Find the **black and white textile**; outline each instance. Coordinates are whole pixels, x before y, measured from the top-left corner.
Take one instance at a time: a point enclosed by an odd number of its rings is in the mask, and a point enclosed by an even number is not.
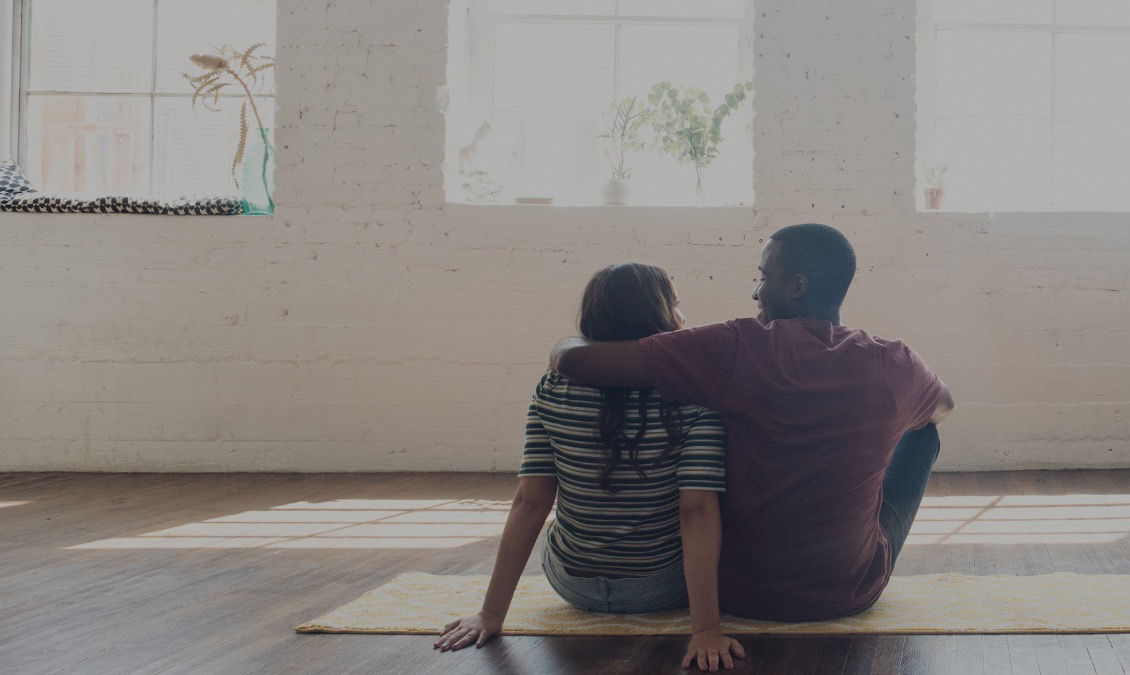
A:
[[[0,201],[5,201],[17,195],[29,192],[35,192],[32,186],[18,165],[10,161],[0,162]]]
[[[237,215],[242,213],[242,201],[236,197],[213,197],[166,199],[120,196],[110,196],[89,198],[49,195],[33,192],[28,192],[0,201],[0,212],[71,213],[102,213],[172,215]]]
[[[69,213],[108,213],[171,215],[237,215],[242,213],[242,200],[238,197],[183,197],[171,199],[130,196],[104,196],[94,197],[46,194],[35,191],[18,166],[12,162],[2,162],[0,166],[0,212]]]

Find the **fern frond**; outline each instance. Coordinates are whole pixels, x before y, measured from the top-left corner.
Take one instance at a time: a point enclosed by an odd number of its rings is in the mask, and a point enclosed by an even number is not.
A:
[[[248,73],[254,77],[257,73],[276,67],[273,60],[254,67]]]
[[[232,175],[237,188],[241,188],[236,171],[237,167],[241,164],[245,151],[248,132],[247,117],[247,104],[245,101],[241,107],[240,116],[240,134],[235,155],[232,166]]]
[[[221,90],[229,85],[229,83],[219,83],[211,89],[209,93],[213,94],[213,105],[218,106],[218,100],[219,94]]]
[[[231,84],[229,83],[223,82],[219,82],[208,88],[198,93],[203,100],[205,107],[214,110],[218,110],[218,96],[220,91]],[[207,102],[210,97],[212,98],[212,106],[209,106]]]
[[[197,85],[192,98],[192,105],[194,108],[199,97],[207,98],[207,91],[212,87],[216,85],[219,79],[219,75],[214,75],[212,78]]]
[[[241,64],[250,70],[253,67],[251,61],[254,51],[262,47],[266,47],[266,43],[255,43],[239,55]]]
[[[257,88],[262,86],[262,79],[259,74],[265,70],[273,70],[275,66],[275,60],[268,57],[267,61],[258,65],[251,69],[248,73],[251,77],[251,80]]]
[[[182,73],[183,77],[195,86],[195,84],[217,76],[219,75],[216,71],[209,71],[196,76],[192,76],[186,73]]]

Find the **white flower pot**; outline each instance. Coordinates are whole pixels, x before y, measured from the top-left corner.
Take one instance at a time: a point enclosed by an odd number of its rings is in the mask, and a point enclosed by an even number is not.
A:
[[[626,205],[629,193],[629,188],[626,180],[618,179],[611,179],[606,182],[603,191],[603,203],[607,205]]]

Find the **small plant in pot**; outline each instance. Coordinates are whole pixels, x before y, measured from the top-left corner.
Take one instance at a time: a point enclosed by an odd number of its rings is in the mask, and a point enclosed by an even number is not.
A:
[[[627,203],[628,193],[628,180],[634,167],[634,154],[645,147],[640,137],[640,130],[649,120],[650,112],[633,96],[610,104],[609,113],[604,115],[606,133],[599,135],[604,141],[602,154],[610,171],[611,178],[607,181],[604,191],[604,203],[611,205],[623,205]]]
[[[937,162],[928,166],[924,166],[927,186],[924,190],[925,201],[928,209],[935,210],[940,209],[945,192],[944,190],[945,182],[944,178],[948,168],[947,164],[941,162]]]

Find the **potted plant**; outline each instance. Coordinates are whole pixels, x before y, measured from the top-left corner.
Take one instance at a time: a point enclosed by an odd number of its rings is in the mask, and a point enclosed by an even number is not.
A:
[[[654,107],[649,117],[655,134],[655,145],[658,150],[673,157],[681,164],[693,163],[696,170],[696,191],[701,201],[703,197],[703,170],[717,157],[719,145],[722,141],[721,126],[725,118],[740,105],[752,88],[752,82],[738,83],[717,108],[711,107],[708,94],[694,87],[686,87],[681,91],[666,81],[652,85],[649,95],[649,103]]]
[[[948,165],[941,162],[936,162],[928,166],[924,165],[926,180],[928,187],[924,189],[925,200],[927,208],[933,210],[940,209],[945,192],[944,190],[945,184],[944,177],[948,169]]]
[[[633,154],[643,148],[644,144],[640,138],[640,130],[649,118],[650,112],[633,96],[610,104],[609,113],[604,115],[606,132],[598,136],[604,139],[603,156],[610,170],[611,178],[607,181],[604,191],[604,204],[622,205],[627,203],[628,189],[627,181],[634,167]]]
[[[243,213],[268,214],[273,213],[273,167],[274,149],[270,139],[270,129],[265,126],[256,104],[255,96],[263,86],[263,72],[274,67],[274,60],[270,56],[255,54],[266,44],[257,43],[242,51],[225,44],[211,54],[195,54],[190,57],[192,63],[205,71],[195,77],[184,72],[183,76],[194,88],[192,103],[194,108],[198,101],[210,110],[218,110],[220,93],[229,86],[237,86],[244,92],[239,121],[239,138],[231,169],[237,188],[241,186],[237,170],[242,167]],[[248,111],[250,110],[256,127],[254,133],[250,133]]]
[[[491,136],[492,128],[490,122],[484,121],[477,128],[471,141],[466,145],[460,147],[458,151],[458,172],[467,201],[473,203],[495,203],[497,196],[506,188],[493,179],[480,158],[480,154]]]

